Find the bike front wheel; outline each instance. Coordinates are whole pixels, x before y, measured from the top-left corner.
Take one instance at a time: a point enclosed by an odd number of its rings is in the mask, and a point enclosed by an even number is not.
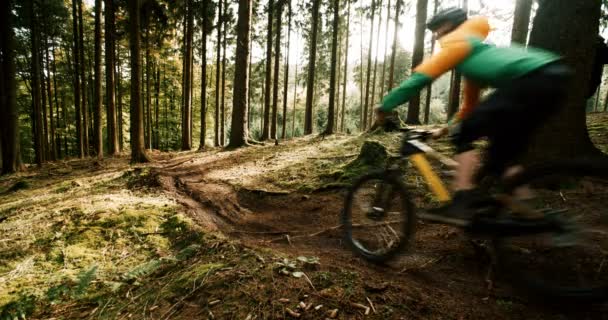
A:
[[[507,191],[516,199],[526,199],[520,201],[539,219],[552,223],[554,227],[535,233],[515,235],[498,239],[495,243],[498,263],[504,274],[518,284],[523,284],[528,291],[554,298],[564,298],[570,301],[596,301],[608,298],[608,163],[601,161],[571,161],[550,164],[530,168],[507,183]]]
[[[357,180],[349,190],[345,200],[345,204],[342,216],[342,222],[345,233],[345,239],[354,252],[371,262],[380,263],[387,261],[406,248],[414,232],[415,220],[414,207],[410,201],[406,188],[392,171],[383,171],[366,175]]]

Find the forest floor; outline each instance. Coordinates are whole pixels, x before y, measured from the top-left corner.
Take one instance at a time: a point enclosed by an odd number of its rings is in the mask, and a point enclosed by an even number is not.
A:
[[[596,319],[606,318],[607,305],[560,306],[530,298],[499,280],[490,291],[485,280],[489,260],[475,249],[457,228],[419,223],[412,249],[385,266],[373,265],[355,256],[342,241],[339,217],[344,202],[345,188],[363,169],[350,166],[365,141],[377,141],[386,147],[390,154],[397,154],[401,136],[396,133],[349,136],[307,137],[284,142],[229,151],[211,150],[206,152],[152,153],[153,163],[131,167],[126,156],[101,161],[75,160],[58,162],[0,179],[0,320],[22,317],[32,319],[279,319],[287,318],[322,319]],[[599,148],[608,153],[608,114],[594,114],[589,117],[590,136]],[[449,144],[435,143],[437,150],[449,151]]]

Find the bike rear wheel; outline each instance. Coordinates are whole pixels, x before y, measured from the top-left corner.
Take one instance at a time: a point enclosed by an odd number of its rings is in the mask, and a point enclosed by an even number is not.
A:
[[[409,199],[406,188],[393,172],[383,171],[365,175],[355,182],[346,196],[344,210],[342,216],[342,222],[345,232],[345,239],[354,252],[371,262],[378,263],[387,261],[406,248],[410,239],[414,232],[415,221],[414,208]]]
[[[532,234],[504,237],[495,241],[498,265],[505,275],[534,293],[555,298],[564,298],[569,300],[598,301],[608,298],[608,166],[606,162],[582,160],[550,164],[530,168],[507,183],[506,190],[516,198],[530,198],[521,201],[537,215],[534,219],[542,215],[544,221],[549,221],[558,227]]]

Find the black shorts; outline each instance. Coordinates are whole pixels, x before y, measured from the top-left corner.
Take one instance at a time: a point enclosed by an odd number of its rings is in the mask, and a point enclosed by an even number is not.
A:
[[[472,149],[472,143],[478,139],[486,137],[490,142],[487,152],[487,159],[484,164],[484,174],[501,175],[508,166],[512,165],[527,148],[531,136],[535,130],[560,109],[564,101],[571,73],[569,68],[560,62],[554,62],[529,73],[496,90],[477,106],[467,119],[462,121],[460,131],[453,139],[458,154]]]

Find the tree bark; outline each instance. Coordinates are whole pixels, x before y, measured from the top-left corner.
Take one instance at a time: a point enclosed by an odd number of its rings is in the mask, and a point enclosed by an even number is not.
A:
[[[206,131],[207,100],[207,94],[206,90],[207,80],[207,63],[206,59],[207,53],[207,30],[208,18],[207,14],[208,8],[208,4],[209,0],[203,0],[202,9],[202,41],[201,58],[201,130],[200,135],[199,150],[201,151],[205,149]]]
[[[346,107],[346,90],[348,70],[349,47],[350,29],[350,24],[351,4],[348,0],[348,8],[346,32],[346,39],[345,50],[343,83],[342,98],[342,110],[340,128],[340,132],[344,132],[345,117],[346,113],[345,111]]]
[[[528,36],[528,32],[530,19],[532,4],[533,0],[516,0],[512,33],[511,37],[511,41],[519,44],[526,45]]]
[[[87,104],[87,99],[86,80],[85,73],[86,65],[84,57],[84,38],[83,15],[82,0],[78,0],[78,4],[79,36],[79,49],[78,51],[80,56],[79,60],[81,84],[81,110],[83,122],[82,127],[83,135],[84,155],[89,155],[89,120]]]
[[[336,94],[336,72],[338,63],[337,62],[338,32],[339,34],[339,0],[333,0],[333,8],[334,14],[333,19],[331,59],[330,74],[329,108],[328,113],[327,126],[323,134],[329,135],[334,133],[334,118]]]
[[[297,90],[298,80],[297,81],[298,73],[298,60],[296,60],[294,79],[294,96],[293,100],[292,121],[292,138],[296,137],[295,136],[295,132],[296,114],[297,94]]]
[[[372,0],[371,7],[372,12],[370,21],[371,27],[369,46],[369,51],[367,65],[366,83],[365,94],[365,102],[363,112],[363,121],[361,129],[362,131],[366,130],[368,126],[367,117],[370,109],[369,102],[369,94],[371,75],[371,66],[373,46],[374,33],[374,29],[375,7],[375,0]]]
[[[424,124],[429,124],[430,114],[430,108],[432,96],[432,84],[428,84],[427,89],[426,100],[425,105],[424,120]],[[433,34],[431,42],[431,55],[433,55],[435,50],[435,45],[436,39],[434,34]],[[438,10],[438,0],[434,0],[434,11],[433,13],[435,16]]]
[[[39,41],[38,37],[39,33],[37,26],[38,21],[37,20],[34,7],[35,5],[34,0],[28,0],[26,3],[30,16],[31,46],[31,75],[32,103],[33,107],[32,114],[33,131],[35,155],[35,160],[37,165],[41,166],[44,161],[43,138],[43,126],[41,104],[41,94],[39,60]]]
[[[222,2],[221,0],[217,2],[219,7],[218,10],[217,35],[217,43],[216,62],[215,97],[215,109],[214,142],[214,146],[216,147],[220,146],[219,124],[220,114],[220,78],[221,44],[221,40],[222,32],[221,34],[222,8]]]
[[[20,171],[21,167],[20,142],[19,139],[19,118],[18,109],[16,103],[16,83],[15,79],[16,75],[15,62],[15,45],[13,28],[12,1],[6,0],[0,3],[0,50],[1,54],[0,73],[0,112],[3,116],[0,119],[0,147],[2,159],[2,174],[8,174]]]
[[[380,86],[379,97],[379,101],[381,101],[384,95],[385,89],[385,80],[386,70],[388,58],[388,39],[385,39],[385,46],[384,48],[385,56],[383,61],[383,65]],[[387,34],[388,32],[389,24],[390,20],[390,16],[391,0],[388,1],[387,14],[387,18],[385,28]]]
[[[55,142],[56,142],[55,137],[56,130],[55,125],[53,109],[53,102],[51,86],[51,72],[49,50],[49,45],[48,36],[46,37],[45,46],[46,65],[45,67],[47,71],[46,84],[49,106],[49,119],[50,125],[49,140],[49,160],[54,161],[58,158],[57,157]]]
[[[305,120],[304,133],[305,135],[312,134],[313,130],[313,102],[314,94],[315,76],[316,54],[318,32],[320,0],[313,0],[312,13],[312,22],[311,41],[309,47],[309,63],[307,79],[306,105],[305,114]]]
[[[398,40],[399,22],[400,11],[401,11],[402,0],[397,0],[395,12],[394,31],[395,29],[392,47],[391,58],[389,73],[389,77],[388,86],[386,92],[390,91],[394,86],[394,76],[395,62],[397,47]]]
[[[224,146],[226,142],[225,135],[225,126],[226,110],[225,106],[226,86],[226,79],[227,49],[226,51],[227,43],[227,29],[228,19],[224,19],[223,37],[223,41],[222,45],[223,49],[222,66],[222,77],[221,82],[222,80],[221,88],[222,92],[221,105],[221,116],[220,137],[221,141],[219,145]],[[224,0],[224,7],[228,8],[227,0]]]
[[[140,0],[130,0],[128,3],[128,12],[130,21],[129,25],[131,69],[131,96],[130,100],[131,144],[131,162],[136,163],[148,162],[149,160],[145,151],[144,140],[143,109],[141,103],[140,78],[141,80],[140,49]]]
[[[115,100],[116,102],[115,81],[115,62],[114,58],[115,52],[115,42],[114,38],[115,26],[114,0],[104,0],[105,10],[105,47],[106,81],[106,106],[107,128],[108,150],[109,154],[113,156],[119,154],[119,146],[117,130],[117,118]]]
[[[233,106],[229,147],[240,147],[247,144],[248,137],[247,114],[249,89],[248,85],[249,81],[249,53],[250,31],[250,23],[252,12],[252,0],[239,0],[238,15],[238,20],[236,29],[237,33],[237,42],[235,62],[235,68],[233,96]]]
[[[102,159],[103,157],[102,119],[102,103],[101,80],[102,75],[101,72],[101,0],[95,0],[95,19],[94,58],[94,67],[95,71],[94,88],[95,92],[94,97],[94,128],[94,143],[96,154],[98,159]]]
[[[556,52],[565,57],[565,62],[571,66],[576,72],[568,88],[568,96],[561,111],[547,123],[535,139],[531,149],[531,159],[548,159],[578,157],[600,153],[590,141],[586,126],[585,97],[588,90],[595,48],[595,43],[598,30],[601,7],[599,1],[592,1],[546,0],[540,2],[530,36],[530,46],[548,49]],[[586,19],[578,19],[573,16],[575,13]]]
[[[263,123],[263,128],[261,138],[261,140],[267,140],[270,136],[270,105],[272,78],[272,51],[273,29],[273,20],[274,4],[274,0],[268,0],[268,21],[267,32],[266,55],[266,59],[265,86],[264,100]]]
[[[424,36],[425,34],[428,0],[418,0],[417,3],[416,24],[415,31],[415,39],[412,60],[412,70],[421,63],[424,57]],[[420,124],[419,116],[420,112],[420,92],[419,94],[414,95],[410,101],[406,119],[406,123],[415,125]]]
[[[376,77],[377,79],[377,67],[379,48],[379,42],[380,36],[378,36],[376,40],[376,53],[374,57],[373,77],[372,82],[372,89],[370,97],[370,101],[372,105],[368,111],[369,118],[368,122],[370,125],[373,121],[373,105],[375,105],[375,91],[377,82]],[[380,28],[382,23],[382,12],[383,0],[379,0],[379,7],[380,9],[378,14],[379,18],[378,27],[378,33],[380,32]]]
[[[182,139],[181,150],[191,150],[191,129],[190,125],[192,113],[191,96],[191,78],[192,76],[191,71],[193,31],[193,4],[192,0],[188,0],[187,3],[186,31],[185,38],[184,71],[183,95],[184,103],[182,127]]]
[[[275,39],[275,49],[274,70],[274,74],[272,110],[271,128],[270,137],[271,139],[276,140],[277,138],[278,96],[278,89],[280,80],[279,77],[280,66],[281,48],[282,15],[283,1],[281,0],[276,3],[276,25],[277,27]]]
[[[281,139],[286,139],[287,112],[288,85],[289,77],[289,62],[291,33],[292,17],[292,11],[291,0],[289,0],[288,5],[288,35],[286,47],[286,60],[284,72],[283,102],[283,109],[282,128]]]

